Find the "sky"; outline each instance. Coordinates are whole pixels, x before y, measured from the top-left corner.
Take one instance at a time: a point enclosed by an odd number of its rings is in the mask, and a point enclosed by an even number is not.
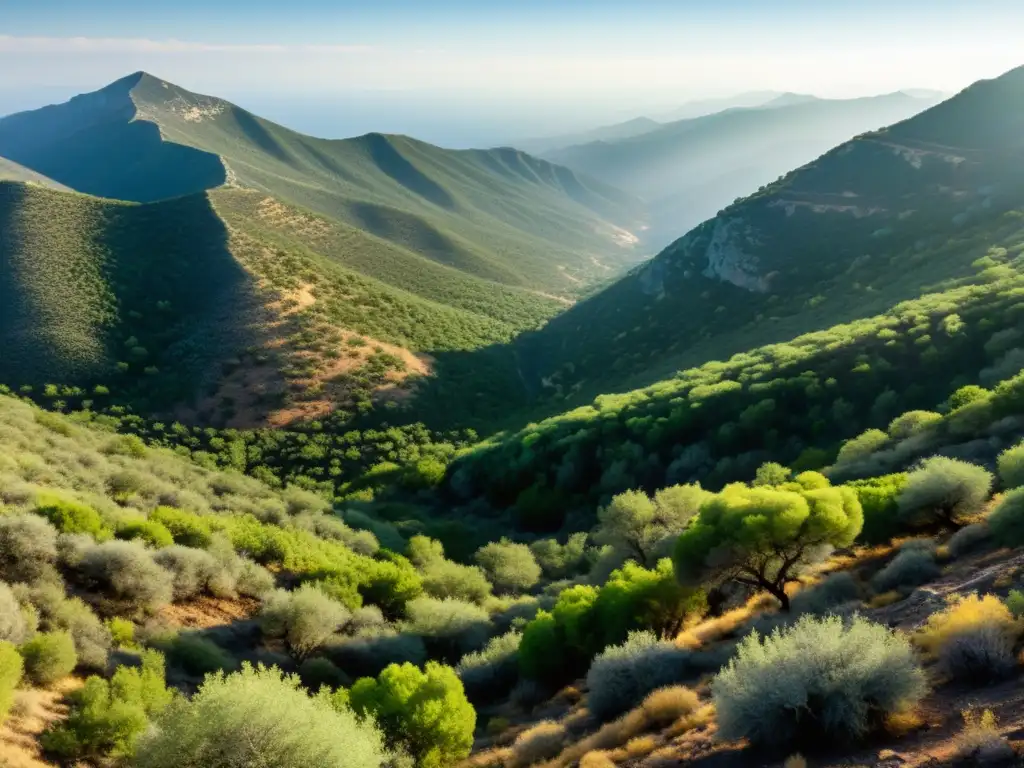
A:
[[[145,70],[194,91],[220,96],[298,129],[334,137],[376,130],[408,133],[450,145],[465,145],[579,129],[644,114],[656,117],[690,100],[758,90],[792,91],[839,99],[918,87],[954,92],[973,82],[1024,64],[1024,2],[1005,0],[862,0],[855,3],[813,0],[294,0],[0,0],[0,114],[42,105],[97,88],[131,72]]]

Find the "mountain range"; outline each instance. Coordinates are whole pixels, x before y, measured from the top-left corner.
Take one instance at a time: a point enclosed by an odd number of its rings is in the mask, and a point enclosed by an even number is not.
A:
[[[651,225],[647,241],[659,248],[734,201],[858,134],[896,123],[937,103],[936,97],[918,98],[901,92],[883,96],[844,100],[827,100],[799,94],[782,94],[757,107],[728,109],[714,114],[661,125],[637,135],[604,137],[546,152],[544,157],[644,198],[650,207]]]

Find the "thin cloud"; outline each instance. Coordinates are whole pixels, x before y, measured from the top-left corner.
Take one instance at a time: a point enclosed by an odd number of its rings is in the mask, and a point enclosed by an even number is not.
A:
[[[206,52],[229,53],[311,53],[344,54],[364,52],[372,50],[369,46],[355,45],[315,45],[239,44],[204,43],[172,39],[156,40],[141,38],[48,37],[21,37],[0,35],[0,53],[43,53],[48,54],[71,53],[202,53]]]

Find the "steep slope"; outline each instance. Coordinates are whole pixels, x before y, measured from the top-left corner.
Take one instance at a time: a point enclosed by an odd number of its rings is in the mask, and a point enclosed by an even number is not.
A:
[[[491,281],[565,295],[641,258],[632,231],[642,224],[642,205],[633,197],[516,150],[448,151],[406,137],[371,134],[350,140],[330,141],[308,137],[262,119],[223,100],[196,94],[139,72],[94,93],[80,96],[64,104],[0,119],[0,154],[82,192],[113,198],[147,202],[227,185],[252,189],[363,230],[428,259]]]
[[[713,115],[669,124],[640,136],[571,147],[546,154],[547,158],[640,196],[650,203],[652,220],[649,241],[654,245],[663,245],[736,199],[753,191],[859,133],[902,120],[936,103],[898,93],[885,96],[847,100],[823,100],[797,94],[784,94],[756,109],[732,109]]]
[[[101,390],[142,411],[166,412],[177,407],[179,418],[250,426],[285,423],[382,396],[393,399],[406,396],[408,384],[431,371],[429,352],[470,349],[510,340],[520,329],[536,327],[565,303],[480,279],[421,257],[352,227],[284,205],[261,193],[226,188],[150,204],[123,203],[14,182],[0,182],[0,381],[15,387],[54,384]]]
[[[49,187],[67,189],[67,188],[42,175],[0,156],[0,181],[19,181],[40,184]]]
[[[623,385],[647,383],[685,366],[883,310],[945,280],[967,275],[1012,211],[1024,204],[1024,67],[995,80],[979,82],[953,99],[902,123],[848,141],[758,193],[729,206],[613,286],[558,317],[524,344],[538,380],[560,387],[564,395],[581,388],[594,394]],[[997,250],[989,262],[997,270],[1001,252]]]

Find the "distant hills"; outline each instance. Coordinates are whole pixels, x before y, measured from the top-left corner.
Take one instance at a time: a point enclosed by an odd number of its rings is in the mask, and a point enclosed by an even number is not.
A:
[[[660,248],[740,196],[747,195],[852,136],[898,122],[931,106],[937,101],[897,93],[884,96],[845,100],[827,100],[799,94],[780,94],[757,108],[731,109],[707,116],[674,122],[639,135],[575,145],[545,153],[548,159],[638,195],[650,204],[652,221],[647,242]]]
[[[522,339],[539,381],[561,396],[613,391],[625,383],[639,385],[669,376],[679,369],[880,311],[943,283],[974,273],[1000,227],[1012,225],[1024,201],[1024,74],[1024,67],[993,80],[979,82],[951,99],[891,127],[862,134],[722,210],[611,287],[555,318],[541,332]],[[788,121],[787,110],[812,111],[836,105],[816,103],[766,112],[740,112],[740,120]],[[908,108],[907,99],[895,96],[882,99],[883,110]],[[990,261],[997,277],[1001,251]],[[726,117],[707,118],[712,125]]]
[[[408,385],[432,370],[432,355],[508,342],[519,332],[537,327],[585,292],[643,258],[633,231],[643,227],[643,204],[629,195],[517,150],[448,151],[404,137],[373,134],[341,142],[311,138],[266,121],[220,99],[198,95],[140,72],[70,102],[0,119],[0,233],[0,378],[13,385],[72,384],[117,389],[138,407],[188,418],[241,425],[290,422],[381,397],[394,401],[408,397]]]
[[[516,150],[448,151],[404,137],[374,134],[343,141],[320,140],[291,131],[219,99],[195,94],[145,73],[137,73],[96,92],[79,96],[67,103],[0,119],[0,155],[79,191],[108,198],[144,203],[202,191],[224,185],[259,190],[270,196],[345,223],[428,259],[498,283],[567,295],[640,259],[632,232],[643,224],[643,207],[637,199]]]

